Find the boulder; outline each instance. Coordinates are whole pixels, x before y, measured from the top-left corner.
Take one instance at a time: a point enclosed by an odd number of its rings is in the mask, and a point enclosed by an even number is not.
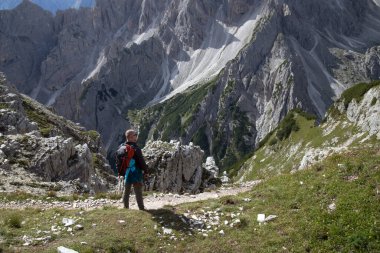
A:
[[[152,174],[149,180],[147,188],[150,190],[157,190],[163,192],[169,192],[180,193],[184,192],[195,193],[199,192],[202,183],[204,172],[202,165],[204,153],[199,146],[195,146],[191,143],[188,145],[181,145],[179,142],[173,141],[169,143],[160,141],[156,141],[152,142],[148,142],[143,151],[148,166]]]

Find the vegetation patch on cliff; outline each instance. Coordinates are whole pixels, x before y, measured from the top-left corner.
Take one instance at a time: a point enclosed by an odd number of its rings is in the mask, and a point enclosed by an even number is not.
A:
[[[128,112],[128,117],[134,125],[138,126],[139,128],[140,141],[144,144],[148,139],[168,141],[172,138],[178,139],[180,137],[185,135],[188,127],[193,121],[194,117],[199,111],[202,101],[210,90],[212,90],[215,84],[216,80],[213,80],[208,83],[192,87],[184,93],[177,94],[174,97],[163,102],[152,106],[139,111],[135,110]]]
[[[360,83],[344,91],[341,96],[341,99],[342,101],[343,99],[346,110],[351,101],[355,99],[358,102],[360,102],[366,92],[372,88],[380,85],[380,80],[379,80],[368,83]]]

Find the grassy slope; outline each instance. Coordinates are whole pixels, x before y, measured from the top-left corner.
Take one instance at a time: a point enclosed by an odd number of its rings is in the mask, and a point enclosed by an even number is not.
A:
[[[339,147],[347,141],[354,135],[358,134],[360,131],[354,126],[346,120],[345,116],[339,114],[339,119],[336,120],[337,124],[334,128],[332,122],[325,123],[319,126],[315,126],[314,119],[307,119],[301,115],[295,112],[295,117],[299,130],[295,132],[293,131],[288,138],[282,141],[272,141],[276,139],[276,130],[268,136],[266,143],[262,147],[256,151],[254,156],[246,161],[243,167],[244,175],[244,179],[248,180],[271,177],[275,174],[286,173],[298,167],[306,150],[312,148],[316,149],[320,148]],[[360,141],[367,137],[367,133],[363,135],[348,146],[353,147],[360,145]],[[330,127],[332,131],[327,131]],[[367,141],[368,144],[374,142]],[[271,144],[271,142],[276,144]]]
[[[9,244],[15,245],[24,252],[55,252],[57,246],[63,245],[84,252],[124,252],[128,249],[134,252],[267,252],[380,252],[380,212],[379,192],[380,170],[379,145],[362,149],[354,149],[347,153],[334,155],[309,169],[292,174],[285,174],[272,177],[249,192],[241,195],[214,200],[194,203],[148,212],[108,208],[90,211],[80,214],[76,211],[53,210],[45,211],[28,209],[18,212],[20,221],[26,221],[20,228],[14,228],[8,222],[14,210],[2,210],[0,235],[3,239],[3,248],[9,250]],[[206,237],[196,233],[188,235],[189,227],[180,220],[180,215],[189,210],[193,213],[201,213],[203,209],[212,211],[220,208],[226,215],[221,217],[222,224],[227,220],[233,220],[227,214],[240,212],[241,225],[236,228],[222,225]],[[48,230],[63,218],[71,216],[82,219],[78,222],[86,228],[72,236],[66,231],[45,245],[21,247],[20,238],[24,235],[36,235],[36,223],[39,230]],[[255,221],[258,213],[279,215],[277,219],[261,226]],[[157,236],[157,231],[162,232],[161,223],[166,227],[173,228],[178,240],[171,240],[169,235],[161,237]],[[327,206],[336,203],[336,210],[330,212]],[[125,225],[119,224],[117,220],[126,220]],[[224,236],[217,233],[222,229],[226,232]],[[80,245],[82,241],[86,241],[89,245]],[[244,198],[251,198],[249,202],[244,201]],[[153,229],[156,224],[159,230]],[[94,228],[93,223],[97,224]]]

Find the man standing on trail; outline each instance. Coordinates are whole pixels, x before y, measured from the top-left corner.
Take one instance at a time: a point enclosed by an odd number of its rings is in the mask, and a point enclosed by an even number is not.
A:
[[[143,190],[143,173],[147,175],[148,168],[142,155],[141,149],[137,145],[138,134],[134,129],[130,129],[125,132],[126,139],[126,143],[120,145],[116,153],[117,167],[119,173],[119,177],[124,175],[125,181],[125,186],[123,194],[123,198],[124,208],[129,208],[129,198],[131,190],[132,184],[133,186],[137,203],[140,210],[144,210],[143,198],[142,194]]]

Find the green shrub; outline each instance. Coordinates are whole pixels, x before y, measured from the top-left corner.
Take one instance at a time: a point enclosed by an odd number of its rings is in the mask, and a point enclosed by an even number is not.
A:
[[[41,112],[37,111],[29,100],[25,99],[23,101],[23,106],[25,110],[27,116],[29,120],[33,121],[37,123],[40,130],[49,128],[51,129],[52,128],[52,124],[50,123],[48,118],[47,115]]]
[[[16,213],[13,213],[9,215],[7,221],[7,225],[12,228],[21,228],[22,219],[21,215],[20,215]]]
[[[313,114],[309,113],[306,112],[299,108],[296,108],[291,111],[293,111],[300,115],[308,120],[316,120],[317,118],[317,116]]]
[[[278,129],[276,133],[276,135],[279,140],[283,140],[288,138],[290,135],[292,131],[297,131],[299,130],[299,126],[297,124],[295,119],[294,118],[294,113],[292,112],[290,112],[283,120],[280,124]]]
[[[2,102],[0,102],[0,109],[8,109],[9,107],[10,106],[6,103]]]
[[[368,90],[376,86],[380,85],[380,80],[379,80],[368,83],[360,83],[348,89],[342,93],[341,98],[342,99],[343,99],[346,110],[350,102],[354,99],[358,102],[360,102],[363,97]]]
[[[50,137],[51,132],[52,128],[50,127],[46,127],[48,128],[42,128],[41,127],[40,132],[42,136],[47,138]]]
[[[84,134],[90,138],[91,140],[96,141],[98,140],[100,136],[98,132],[94,130],[88,130],[90,131],[86,131]]]
[[[101,161],[95,153],[92,155],[93,164],[95,168],[101,168]]]

